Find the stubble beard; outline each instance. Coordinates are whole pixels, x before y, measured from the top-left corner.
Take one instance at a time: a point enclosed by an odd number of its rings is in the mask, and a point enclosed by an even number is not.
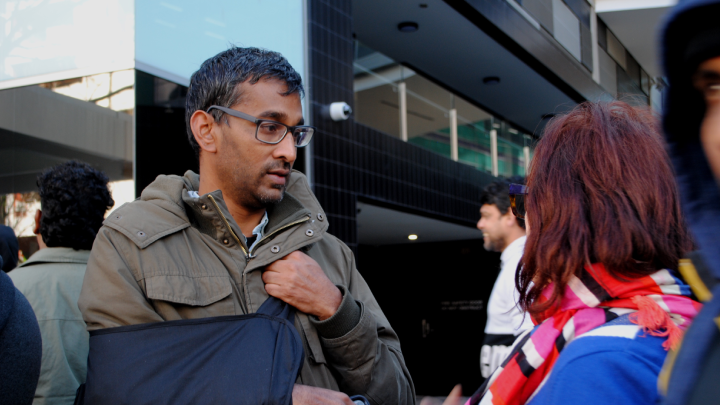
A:
[[[282,185],[273,184],[272,188],[279,191],[279,195],[275,193],[265,192],[263,190],[262,184],[266,174],[270,171],[277,169],[290,169],[290,164],[283,162],[278,163],[269,164],[258,171],[254,171],[248,167],[237,167],[232,172],[232,190],[233,198],[240,204],[247,207],[268,209],[282,201],[286,189],[286,185]],[[290,174],[286,178],[286,184],[290,178]]]
[[[484,239],[484,246],[485,250],[493,252],[502,252],[503,249],[500,248],[502,241],[495,238],[491,238],[488,234]]]

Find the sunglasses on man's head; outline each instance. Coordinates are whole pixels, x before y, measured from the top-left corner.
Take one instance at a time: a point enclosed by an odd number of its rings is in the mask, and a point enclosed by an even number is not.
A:
[[[526,212],[525,205],[525,198],[528,193],[528,189],[527,186],[519,184],[509,184],[509,195],[511,206],[512,213],[519,219],[525,219]]]

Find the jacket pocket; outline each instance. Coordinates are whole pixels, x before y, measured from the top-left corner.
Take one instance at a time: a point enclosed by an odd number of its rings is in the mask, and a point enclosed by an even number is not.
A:
[[[306,349],[309,349],[309,356],[314,362],[319,363],[326,364],[326,359],[325,359],[321,343],[317,330],[311,324],[307,314],[302,313],[298,311],[296,314],[301,326],[304,340],[305,340],[307,345]]]
[[[145,278],[146,294],[149,299],[167,301],[178,304],[182,304],[192,306],[208,306],[226,298],[232,294],[231,279],[227,276],[208,276],[192,277],[181,275],[156,275]]]

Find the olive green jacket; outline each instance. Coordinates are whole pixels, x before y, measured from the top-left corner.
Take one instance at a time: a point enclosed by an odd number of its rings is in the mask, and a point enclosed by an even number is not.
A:
[[[328,277],[343,292],[343,300],[335,316],[323,321],[298,311],[295,324],[304,343],[305,360],[297,383],[342,391],[350,395],[363,394],[374,404],[413,404],[415,400],[414,388],[400,349],[399,341],[364,280],[355,267],[354,256],[347,246],[327,232],[328,220],[303,175],[294,171],[290,178],[285,198],[267,212],[269,220],[263,237],[249,252],[242,233],[227,209],[220,190],[193,199],[187,192],[199,188],[199,175],[189,171],[183,176],[160,176],[144,190],[140,198],[119,208],[107,218],[94,243],[78,304],[89,330],[152,322],[254,313],[268,297],[261,277],[264,267],[296,250],[301,250],[317,261]]]

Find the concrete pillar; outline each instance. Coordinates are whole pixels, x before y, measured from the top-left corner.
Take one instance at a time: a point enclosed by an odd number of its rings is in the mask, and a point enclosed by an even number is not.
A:
[[[523,149],[525,168],[525,176],[527,176],[529,172],[530,162],[530,147],[528,146],[524,146]]]
[[[404,141],[408,141],[407,118],[407,98],[406,83],[401,81],[398,85],[399,109],[399,118],[400,138]]]
[[[454,109],[449,110],[450,132],[450,145],[451,159],[454,161],[458,161],[458,139],[457,116],[457,110],[453,108]]]
[[[497,130],[493,128],[490,132],[490,137],[491,159],[491,171],[492,175],[497,177],[499,173],[498,164],[498,153],[497,134]]]

